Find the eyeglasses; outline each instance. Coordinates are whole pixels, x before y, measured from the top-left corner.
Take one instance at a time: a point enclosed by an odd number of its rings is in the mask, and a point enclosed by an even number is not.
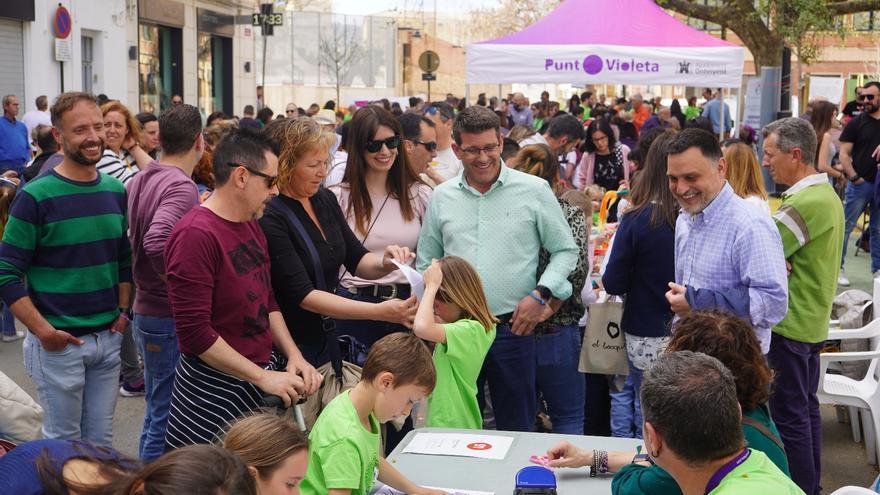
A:
[[[418,140],[414,140],[413,143],[416,145],[423,145],[426,149],[427,151],[431,152],[437,149],[437,142],[433,141],[426,142]]]
[[[499,146],[498,144],[492,144],[481,148],[477,147],[473,147],[461,149],[463,154],[471,156],[476,157],[485,152],[488,156],[494,153],[498,150]]]
[[[876,95],[870,94],[863,94],[857,96],[857,100],[861,101],[863,100],[872,101],[875,99]]]
[[[390,150],[398,148],[400,144],[400,136],[396,135],[391,137],[384,140],[371,140],[366,142],[364,146],[365,150],[371,153],[376,153],[381,150],[383,145],[387,147]]]
[[[267,187],[271,189],[277,185],[279,178],[277,175],[273,176],[263,173],[250,167],[246,165],[232,162],[227,162],[227,166],[234,168],[242,167],[250,173],[254,175],[258,176],[264,179]]]
[[[608,137],[606,136],[601,136],[603,137],[591,138],[591,140],[592,142],[597,143],[608,140]]]

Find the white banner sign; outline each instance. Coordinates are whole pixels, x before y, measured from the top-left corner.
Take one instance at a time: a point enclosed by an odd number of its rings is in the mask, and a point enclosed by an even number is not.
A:
[[[743,68],[743,49],[739,47],[699,47],[695,48],[641,47],[606,45],[524,45],[502,44],[470,44],[467,50],[466,83],[567,83],[590,84],[669,84],[712,87],[740,87]]]
[[[844,88],[845,82],[843,78],[839,77],[833,77],[811,76],[809,82],[809,96],[808,101],[819,99],[827,101],[836,105],[840,108],[844,101]]]
[[[761,106],[762,88],[761,79],[758,77],[750,77],[747,82],[747,87],[745,95],[744,113],[743,118],[743,123],[750,126],[755,129],[760,129],[761,125]]]

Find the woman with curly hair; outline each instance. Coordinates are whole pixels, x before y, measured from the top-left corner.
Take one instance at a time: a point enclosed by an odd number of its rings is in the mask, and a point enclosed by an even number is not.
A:
[[[589,275],[589,223],[583,210],[560,197],[566,191],[560,179],[560,168],[556,156],[546,144],[527,145],[520,150],[513,161],[517,170],[545,179],[555,194],[579,250],[578,262],[568,279],[572,286],[571,297],[560,303],[553,299],[549,306],[560,304],[548,319],[537,325],[534,332],[536,345],[536,386],[546,402],[554,433],[577,434],[582,435],[584,431],[585,377],[578,370],[578,365],[582,341],[578,325],[585,308],[580,295]],[[540,249],[537,273],[539,278],[548,265],[550,256],[546,250]]]
[[[704,353],[719,360],[734,376],[738,399],[742,412],[742,427],[745,440],[750,448],[764,452],[780,470],[789,475],[788,461],[776,428],[771,419],[767,405],[773,374],[766,362],[759,343],[750,324],[746,321],[731,314],[717,311],[693,311],[679,320],[666,352],[689,351]],[[651,459],[637,452],[583,451],[564,441],[548,450],[551,467],[578,467],[592,465],[596,452],[603,461],[600,470],[605,469],[610,473],[616,473],[612,482],[612,494],[678,495],[683,492],[669,473],[654,464]]]

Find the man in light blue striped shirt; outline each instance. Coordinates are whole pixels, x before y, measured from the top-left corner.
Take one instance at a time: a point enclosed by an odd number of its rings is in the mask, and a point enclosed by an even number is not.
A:
[[[484,373],[488,379],[498,430],[529,431],[533,428],[537,404],[535,397],[535,341],[531,334],[536,324],[553,314],[544,310],[570,297],[573,291],[567,278],[576,265],[578,250],[557,200],[544,179],[510,169],[501,162],[502,139],[497,115],[484,107],[474,106],[460,112],[453,127],[453,149],[465,168],[463,174],[438,186],[434,192],[423,222],[417,252],[419,270],[425,270],[432,259],[450,255],[462,257],[473,265],[482,278],[490,308],[501,321],[497,327],[497,336],[485,360]],[[537,273],[538,258],[541,247],[550,253],[550,262],[538,280]]]
[[[769,351],[771,328],[783,319],[787,311],[788,299],[786,265],[780,235],[771,218],[736,195],[725,179],[726,165],[719,145],[714,136],[701,129],[686,129],[671,140],[667,147],[669,186],[682,208],[675,228],[675,282],[671,284],[667,297],[675,314],[681,315],[692,309],[717,309],[734,313],[750,321],[765,353]]]

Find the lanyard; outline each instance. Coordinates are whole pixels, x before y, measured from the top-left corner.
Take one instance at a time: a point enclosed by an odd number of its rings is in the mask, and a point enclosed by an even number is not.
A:
[[[707,484],[704,494],[708,494],[718,487],[722,480],[732,471],[746,460],[750,454],[750,449],[745,448],[738,456],[722,466],[714,473]]]

